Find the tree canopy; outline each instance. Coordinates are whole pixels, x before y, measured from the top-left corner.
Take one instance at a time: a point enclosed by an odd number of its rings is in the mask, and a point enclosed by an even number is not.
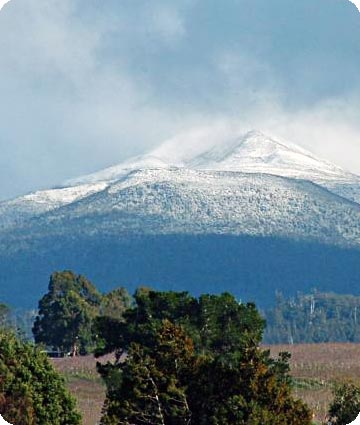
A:
[[[4,327],[7,324],[9,315],[10,313],[10,309],[6,304],[0,303],[0,327]]]
[[[76,425],[81,423],[79,414],[75,409],[75,402],[65,388],[64,381],[53,368],[45,354],[31,344],[19,340],[11,330],[0,329],[0,414],[9,422],[14,425],[35,425],[39,424],[46,425]]]
[[[334,398],[329,408],[330,424],[345,425],[352,423],[358,415],[360,411],[360,387],[354,383],[343,383],[335,386],[334,391]]]
[[[360,297],[352,295],[343,295],[332,293],[326,293],[314,291],[309,294],[298,294],[297,296],[287,299],[280,294],[276,295],[276,305],[272,308],[265,311],[265,315],[267,323],[267,328],[265,334],[265,341],[268,343],[309,343],[332,342],[360,342]]]
[[[39,302],[39,310],[33,326],[33,332],[36,343],[42,343],[49,347],[74,354],[86,354],[94,348],[96,336],[93,331],[93,323],[96,317],[101,314],[120,319],[124,311],[131,303],[131,299],[125,289],[119,288],[103,296],[90,281],[83,276],[74,273],[70,271],[54,272],[50,278],[48,291]]]
[[[108,387],[101,425],[131,424],[196,425],[221,425],[242,424],[265,425],[276,424],[309,425],[311,421],[310,410],[302,403],[291,396],[291,380],[289,374],[288,355],[284,353],[277,359],[272,359],[268,351],[262,351],[259,347],[265,323],[253,304],[240,304],[231,294],[213,295],[204,295],[197,299],[186,293],[158,292],[143,288],[135,294],[136,305],[124,313],[124,322],[102,317],[96,319],[100,345],[98,355],[115,350],[117,354],[116,361],[97,366]]]

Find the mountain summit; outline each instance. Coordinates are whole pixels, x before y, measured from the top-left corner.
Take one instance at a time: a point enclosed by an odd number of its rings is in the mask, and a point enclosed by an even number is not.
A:
[[[216,146],[194,158],[190,163],[192,168],[231,171],[236,171],[250,173],[263,173],[294,178],[299,178],[313,181],[323,179],[336,180],[352,178],[351,174],[334,165],[327,161],[318,158],[304,149],[294,144],[270,137],[258,131],[251,131],[223,146]]]
[[[248,173],[261,173],[293,178],[298,178],[313,181],[333,180],[338,181],[352,181],[357,180],[356,176],[329,162],[318,158],[310,152],[294,144],[266,135],[256,129],[242,134],[233,136],[219,137],[210,149],[205,147],[194,149],[195,153],[185,147],[181,150],[175,145],[181,144],[182,140],[186,141],[186,136],[166,142],[148,154],[132,158],[121,163],[101,171],[66,182],[66,185],[74,185],[116,180],[123,177],[128,171],[137,169],[182,168],[202,170],[230,171]],[[192,137],[191,143],[204,145],[200,135],[199,139]]]
[[[286,288],[288,278],[295,282],[319,282],[333,290],[338,282],[350,283],[360,274],[360,178],[318,158],[301,148],[255,131],[241,135],[229,136],[209,148],[193,147],[189,151],[178,140],[166,143],[147,155],[137,157],[99,172],[72,181],[60,188],[37,192],[0,204],[0,287],[12,293],[33,275],[31,291],[36,294],[36,279],[40,272],[45,279],[53,270],[71,268],[109,283],[124,276],[132,289],[137,284],[159,284],[164,288],[190,289],[195,281],[200,292],[228,290],[240,296],[271,296],[276,289]],[[191,264],[186,278],[183,264]],[[270,278],[271,285],[264,290]],[[16,269],[16,276],[9,271]],[[253,285],[253,291],[246,285]]]
[[[300,179],[315,183],[351,201],[360,202],[360,178],[327,161],[318,158],[313,154],[294,144],[264,134],[255,130],[242,134],[219,137],[212,143],[212,148],[189,146],[185,137],[168,141],[148,154],[131,158],[119,164],[91,174],[67,181],[61,188],[39,191],[23,196],[10,201],[0,202],[0,228],[16,223],[20,223],[30,218],[86,199],[107,189],[116,182],[133,181],[133,173],[149,170],[153,170],[153,175],[161,179],[170,175],[164,171],[174,170],[171,174],[176,182],[177,175],[186,175],[185,170],[192,171],[206,171],[202,176],[208,176],[212,173],[226,172],[250,174],[265,174],[289,178],[296,180]],[[204,146],[204,136],[191,137],[191,144]],[[226,178],[222,184],[226,185]]]

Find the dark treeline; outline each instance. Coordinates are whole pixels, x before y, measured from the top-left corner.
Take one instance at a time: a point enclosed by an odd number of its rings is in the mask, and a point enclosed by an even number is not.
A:
[[[96,316],[120,316],[134,303],[134,299],[128,292],[126,288],[118,288],[105,294],[101,293],[89,280],[70,271],[55,273],[51,276],[48,291],[39,302],[39,311],[33,310],[14,309],[0,302],[0,325],[6,325],[14,329],[28,340],[32,340],[34,331],[37,342],[42,342],[51,349],[69,352],[76,347],[83,354],[91,352],[95,346],[92,324]],[[264,342],[268,344],[340,342],[360,342],[360,296],[350,295],[343,295],[330,292],[319,292],[314,290],[308,294],[299,293],[293,297],[286,298],[280,292],[276,293],[274,306],[260,311],[266,322],[264,334]],[[82,312],[75,323],[72,319],[76,309]],[[62,317],[62,327],[54,325],[59,322],[56,317]]]
[[[115,360],[105,363],[98,363],[98,371],[107,388],[102,414],[101,425],[136,425],[147,424],[176,425],[271,425],[311,425],[312,413],[305,403],[293,397],[288,353],[280,353],[278,358],[272,358],[269,351],[261,348],[265,326],[265,321],[253,303],[241,303],[231,294],[193,296],[186,292],[163,292],[144,287],[138,289],[132,298],[123,287],[102,295],[88,279],[69,271],[55,273],[51,276],[47,293],[39,300],[39,309],[32,328],[38,348],[16,336],[14,332],[6,329],[10,313],[6,305],[0,304],[0,411],[15,424],[34,423],[66,425],[79,422],[80,418],[62,380],[53,370],[44,353],[44,349],[61,351],[74,355],[93,353],[98,356],[113,352]],[[270,323],[268,333],[290,335],[294,339],[295,333],[287,334],[288,309],[295,330],[309,321],[316,331],[311,334],[313,338],[323,334],[334,320],[357,323],[357,299],[353,297],[340,297],[333,294],[314,294],[286,300],[278,294],[276,307],[266,314]],[[351,384],[336,387],[334,400],[329,411],[329,423],[344,424],[356,417],[360,404],[360,388]],[[47,398],[48,386],[52,382],[57,382],[56,399]],[[355,335],[350,325],[346,335]],[[19,400],[25,400],[25,404],[18,404]],[[46,409],[42,407],[46,397]]]
[[[314,292],[310,294],[299,294],[295,297],[286,299],[281,294],[277,294],[276,299],[276,305],[272,308],[265,311],[264,314],[266,319],[267,325],[264,337],[264,341],[271,344],[284,343],[310,343],[333,342],[360,342],[360,297],[351,295],[341,295],[333,293]]]
[[[131,236],[127,233],[115,236],[92,234],[90,238],[83,230],[84,222],[76,219],[67,238],[62,234],[38,239],[38,234],[33,234],[30,239],[23,231],[20,236],[25,238],[23,249],[4,252],[0,252],[0,281],[1,295],[8,304],[24,308],[33,308],[46,289],[46,283],[52,271],[66,268],[82,271],[96,283],[99,290],[106,292],[113,288],[116,282],[122,282],[132,295],[137,287],[144,284],[160,290],[188,291],[197,296],[203,293],[218,293],[220,289],[233,294],[239,299],[255,301],[261,309],[273,306],[275,291],[279,290],[286,296],[294,295],[299,288],[305,293],[309,293],[314,286],[325,292],[353,293],[359,295],[358,277],[360,273],[360,250],[307,241],[291,240],[285,238],[218,235],[192,235],[184,234]],[[90,221],[89,228],[93,227]]]

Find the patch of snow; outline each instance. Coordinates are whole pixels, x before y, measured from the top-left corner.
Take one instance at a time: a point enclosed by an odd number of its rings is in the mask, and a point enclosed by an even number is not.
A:
[[[109,185],[105,182],[95,182],[92,184],[84,184],[72,187],[67,187],[49,190],[39,191],[26,195],[21,198],[24,202],[32,202],[36,204],[40,204],[55,205],[55,206],[67,204],[75,201],[88,195],[105,189]]]
[[[77,210],[79,217],[95,211],[99,214],[112,213],[114,209],[129,214],[166,215],[172,211],[168,219],[176,220],[176,212],[182,214],[182,206],[177,212],[175,203],[182,197],[181,204],[188,202],[187,227],[193,219],[213,227],[222,222],[222,226],[227,226],[222,217],[226,211],[232,210],[236,229],[252,233],[258,231],[273,234],[274,230],[260,230],[265,219],[271,223],[277,214],[291,214],[291,206],[304,209],[304,221],[307,208],[305,193],[297,200],[298,187],[304,180],[318,185],[339,196],[334,207],[340,213],[342,202],[348,209],[348,200],[360,203],[360,177],[347,172],[327,161],[318,158],[303,148],[273,137],[269,137],[258,131],[251,131],[244,134],[225,134],[226,140],[218,135],[211,142],[213,148],[196,148],[185,154],[181,146],[176,149],[172,148],[172,144],[180,144],[179,140],[175,139],[166,143],[147,155],[137,157],[101,171],[66,182],[63,188],[40,191],[12,200],[0,203],[0,229],[23,223],[30,218],[59,210],[59,216]],[[359,235],[354,229],[355,234],[345,239],[358,240]],[[252,208],[257,217],[253,220],[248,217]],[[305,233],[290,226],[288,232]],[[359,219],[358,214],[353,211],[351,219]],[[192,134],[193,142],[202,135]],[[210,213],[203,215],[200,205]],[[277,231],[285,232],[280,222]],[[280,213],[280,204],[287,207]],[[136,205],[136,211],[131,209],[130,205]],[[342,227],[340,233],[348,234]],[[305,192],[312,189],[307,185]],[[282,189],[278,188],[280,180]]]
[[[27,219],[53,210],[75,202],[83,198],[91,195],[105,189],[109,184],[106,182],[99,182],[92,184],[85,184],[73,187],[69,187],[39,191],[8,201],[0,202],[0,228],[20,223]]]
[[[78,230],[82,235],[104,234],[108,235],[133,234],[219,234],[271,236],[277,236],[315,240],[343,245],[360,245],[360,206],[336,195],[311,182],[266,174],[197,170],[181,168],[153,169],[136,170],[128,173],[125,178],[113,182],[104,190],[48,214],[23,233],[28,234],[33,231],[48,234],[69,232],[74,235]]]
[[[139,156],[131,159],[119,164],[91,174],[83,176],[79,178],[69,180],[63,185],[72,186],[82,184],[86,184],[100,182],[109,182],[113,181],[118,180],[125,176],[129,171],[137,169],[155,169],[168,168],[172,166],[165,161],[161,158],[150,154],[149,155]]]

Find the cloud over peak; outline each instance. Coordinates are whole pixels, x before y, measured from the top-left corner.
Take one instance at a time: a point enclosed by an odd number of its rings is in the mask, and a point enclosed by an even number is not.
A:
[[[282,132],[281,137],[290,135],[293,141],[312,145],[324,156],[333,156],[335,141],[321,140],[320,130],[335,136],[334,127],[339,132],[348,154],[341,154],[342,165],[352,167],[357,144],[358,125],[354,117],[359,115],[360,21],[348,3],[329,0],[304,0],[293,5],[279,0],[256,0],[219,3],[215,1],[201,2],[190,0],[151,0],[146,3],[132,0],[102,2],[95,0],[13,0],[0,13],[0,115],[2,119],[0,130],[0,170],[7,170],[0,177],[5,184],[0,198],[54,184],[60,181],[99,169],[128,157],[151,149],[162,141],[192,128],[206,127],[211,123],[224,121]],[[309,124],[314,125],[313,132],[305,130]],[[298,140],[302,134],[307,140]]]

